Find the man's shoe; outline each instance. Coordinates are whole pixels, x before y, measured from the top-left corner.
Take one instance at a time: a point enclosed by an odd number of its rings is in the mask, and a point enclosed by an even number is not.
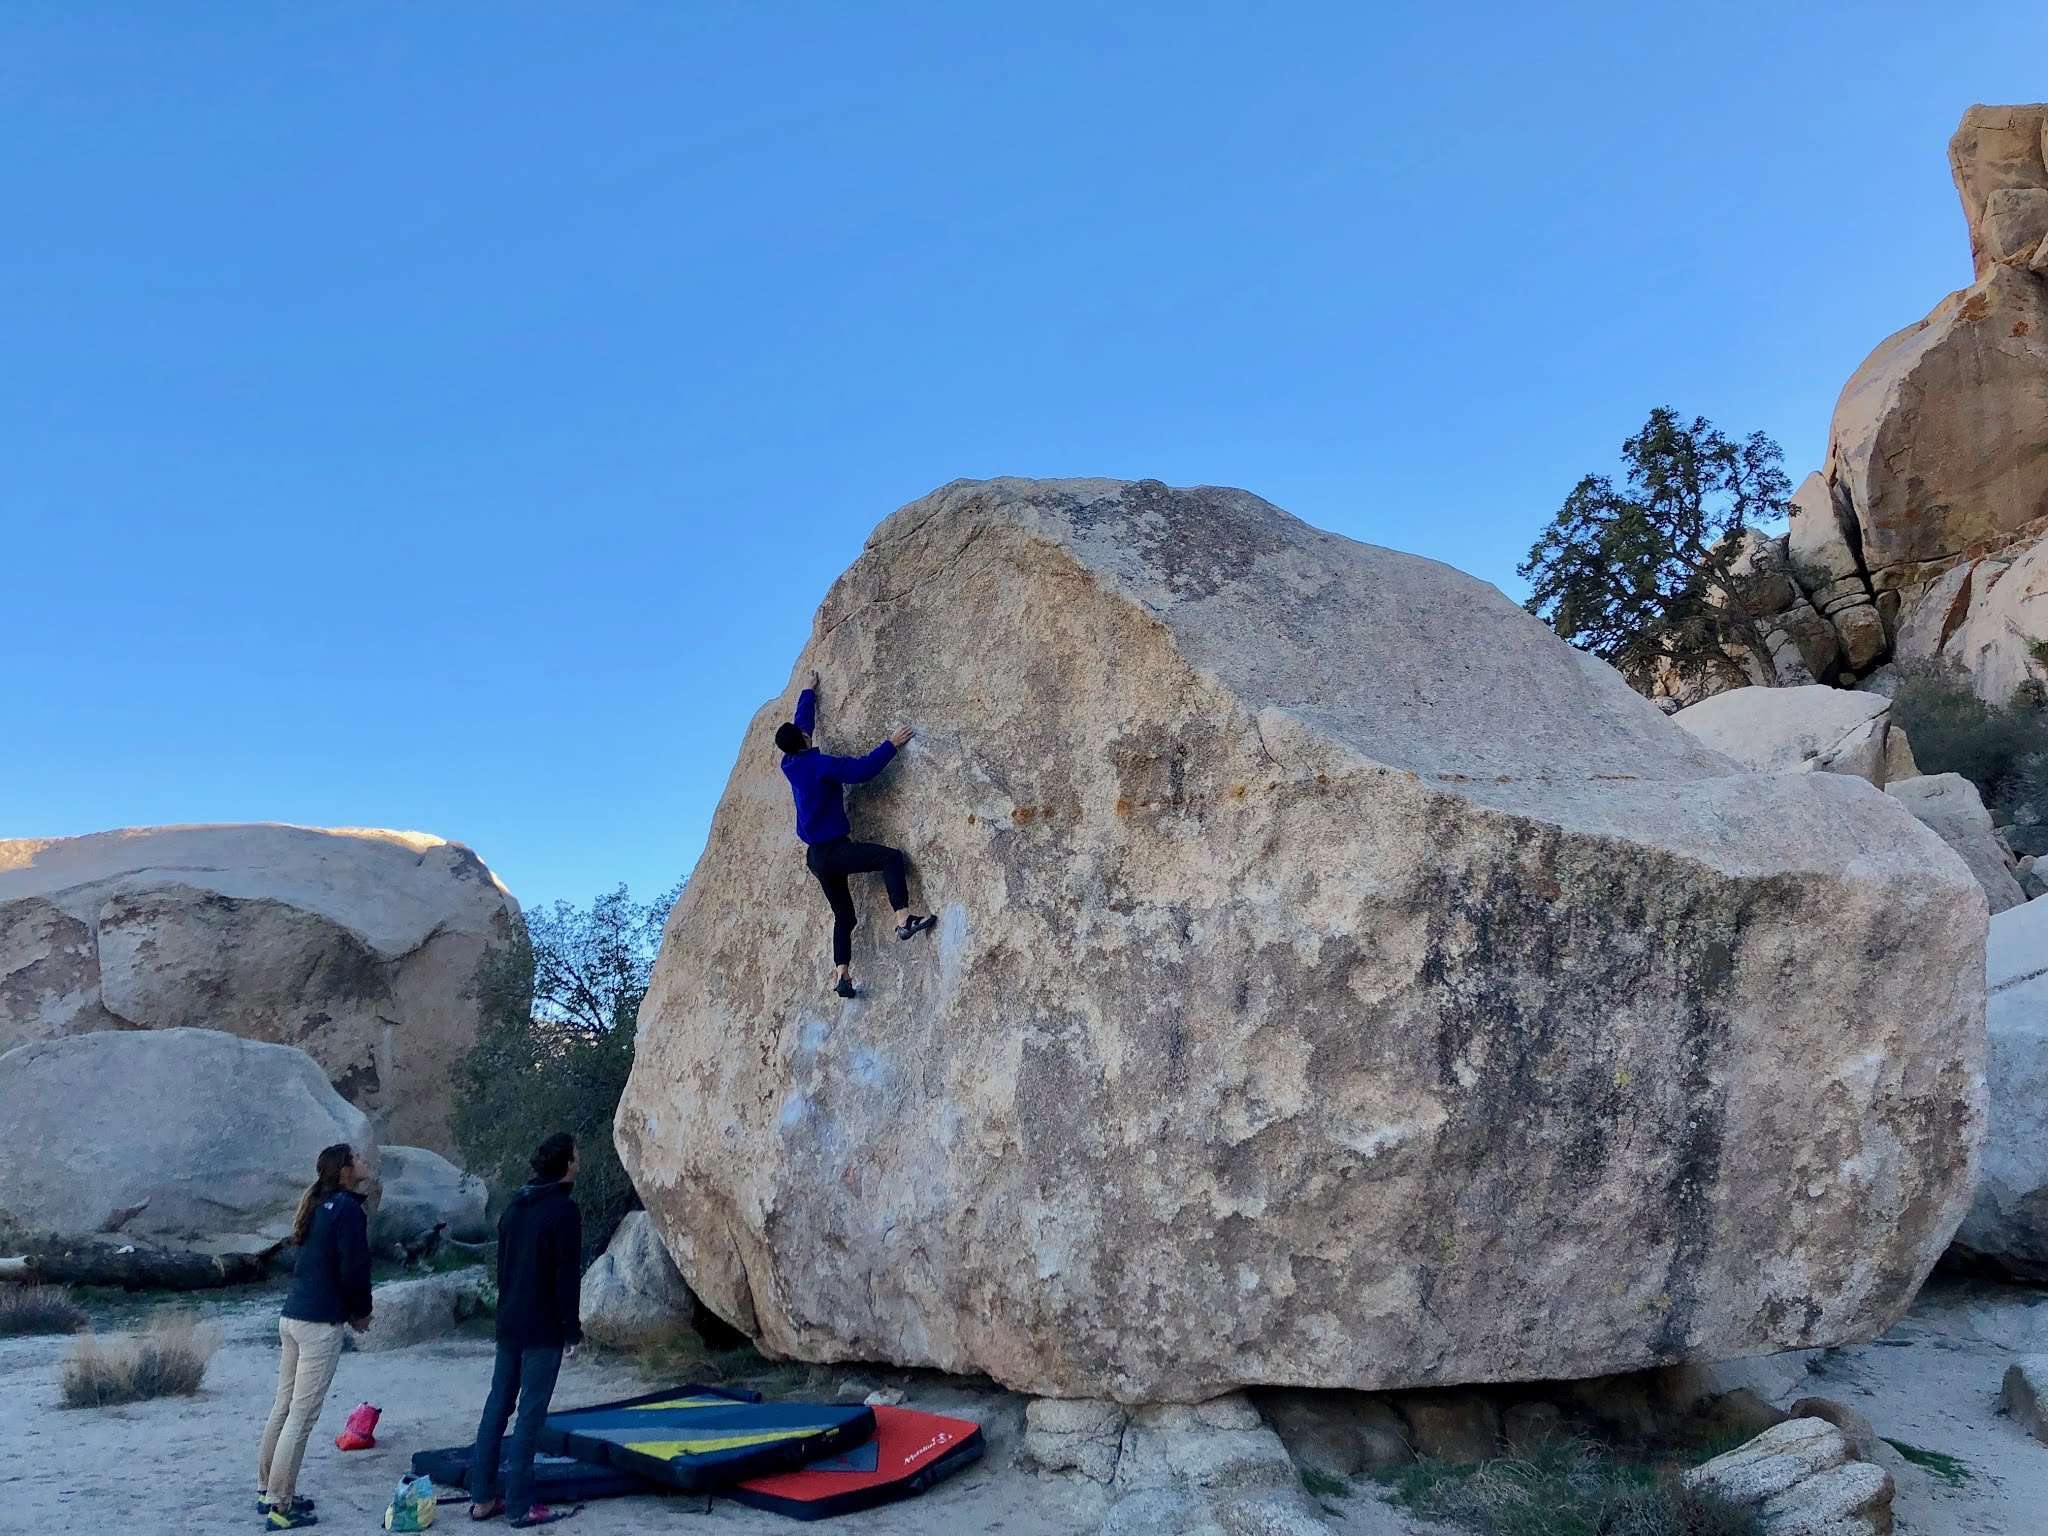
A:
[[[315,1501],[310,1496],[294,1495],[289,1506],[293,1511],[310,1514],[315,1510]],[[266,1495],[259,1495],[257,1506],[258,1513],[266,1516],[274,1509],[273,1501]]]
[[[310,1512],[273,1505],[266,1515],[263,1528],[269,1531],[283,1531],[308,1528],[318,1525],[318,1517]]]
[[[905,922],[896,928],[897,939],[906,941],[918,934],[934,928],[938,920],[935,914],[921,916],[912,914]]]
[[[840,978],[836,984],[834,990],[839,997],[849,999],[856,998],[859,994],[848,978]]]

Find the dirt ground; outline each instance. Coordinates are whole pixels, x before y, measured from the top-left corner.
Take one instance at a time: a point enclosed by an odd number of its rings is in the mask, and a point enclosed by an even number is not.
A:
[[[260,1527],[254,1506],[256,1443],[276,1385],[276,1296],[208,1304],[202,1313],[223,1339],[200,1395],[100,1410],[68,1411],[58,1408],[57,1367],[69,1341],[56,1338],[0,1339],[0,1533],[117,1532],[137,1536]],[[299,1490],[317,1499],[321,1531],[375,1531],[412,1451],[472,1440],[490,1370],[491,1344],[480,1333],[402,1350],[344,1355],[302,1472]],[[1070,1536],[1094,1530],[1106,1507],[1099,1490],[1071,1479],[1044,1477],[1016,1465],[1026,1399],[938,1378],[907,1378],[913,1385],[908,1404],[982,1423],[989,1449],[981,1461],[918,1499],[834,1520],[832,1530],[881,1536]],[[707,1527],[735,1534],[797,1530],[782,1517],[724,1501],[677,1495],[598,1500],[560,1529],[583,1536],[633,1536]],[[565,1364],[554,1402],[568,1407],[651,1390],[654,1385],[622,1357],[587,1351]],[[1409,1536],[1424,1529],[1363,1494],[1331,1526],[1343,1536]],[[343,1454],[332,1443],[350,1406],[367,1399],[382,1409],[376,1450]],[[445,1509],[435,1528],[468,1529],[460,1505]]]
[[[200,1396],[105,1410],[63,1411],[57,1405],[56,1374],[67,1340],[0,1339],[0,1532],[181,1533],[259,1527],[253,1505],[255,1444],[275,1383],[275,1296],[212,1302],[204,1311],[224,1340]],[[1897,1529],[1908,1536],[2033,1536],[2048,1528],[2048,1450],[1995,1412],[2004,1365],[2015,1352],[2048,1349],[2048,1294],[1938,1282],[1897,1329],[1876,1343],[1785,1362],[1774,1372],[1780,1398],[1805,1392],[1838,1397],[1863,1411],[1884,1436],[1959,1460],[1964,1471],[1956,1484],[1915,1469],[1901,1480]],[[490,1342],[479,1335],[404,1350],[344,1356],[300,1484],[320,1501],[321,1530],[374,1531],[412,1451],[471,1439],[489,1371]],[[833,1522],[833,1530],[882,1536],[1072,1536],[1093,1531],[1105,1512],[1100,1491],[1072,1479],[1043,1477],[1016,1464],[1025,1400],[1010,1394],[932,1377],[913,1377],[908,1403],[981,1422],[990,1446],[983,1461],[921,1498]],[[591,1504],[564,1530],[598,1536],[630,1536],[700,1527],[740,1533],[791,1531],[790,1521],[723,1501],[676,1496],[608,1500]],[[565,1367],[555,1401],[565,1407],[650,1389],[629,1360],[587,1352]],[[1324,1509],[1338,1536],[1413,1536],[1423,1530],[1365,1488]],[[376,1451],[343,1455],[332,1443],[347,1408],[363,1399],[383,1408]],[[466,1529],[458,1506],[446,1528]]]

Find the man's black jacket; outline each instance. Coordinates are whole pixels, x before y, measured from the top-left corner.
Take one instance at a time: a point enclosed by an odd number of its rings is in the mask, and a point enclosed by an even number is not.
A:
[[[315,1208],[306,1240],[298,1249],[292,1286],[281,1312],[288,1319],[327,1324],[358,1321],[371,1316],[371,1263],[364,1198],[359,1194],[338,1189]]]
[[[527,1185],[519,1191],[499,1222],[496,1339],[520,1348],[560,1347],[581,1342],[579,1307],[581,1242],[581,1217],[567,1184],[552,1181]]]

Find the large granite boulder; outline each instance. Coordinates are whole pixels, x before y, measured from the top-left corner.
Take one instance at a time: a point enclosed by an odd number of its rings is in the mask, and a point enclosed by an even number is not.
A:
[[[379,1149],[366,1116],[341,1098],[308,1054],[293,1047],[249,1041],[216,1031],[174,1028],[155,1031],[103,1032],[32,1042],[0,1056],[0,1145],[11,1150],[0,1161],[0,1232],[81,1235],[117,1225],[122,1237],[175,1249],[230,1252],[265,1249],[283,1241],[324,1146],[347,1141],[375,1174]]]
[[[449,1239],[472,1243],[487,1240],[491,1234],[487,1216],[488,1192],[482,1180],[429,1149],[391,1145],[382,1148],[379,1209],[371,1234],[375,1247],[409,1243],[441,1226]]]
[[[475,1039],[478,1005],[465,994],[485,947],[514,936],[521,918],[514,899],[469,848],[420,833],[262,825],[143,828],[64,839],[0,841],[0,1047],[103,1029],[201,1027],[304,1048],[388,1139],[450,1152],[450,1068]]]
[[[2048,899],[2037,899],[1992,917],[1987,952],[1988,1079],[1990,1116],[1980,1184],[1974,1202],[1955,1238],[1956,1253],[1965,1260],[2022,1280],[2048,1283]]]
[[[889,517],[826,597],[796,671],[823,673],[822,740],[860,750],[906,720],[922,731],[903,760],[854,798],[855,832],[911,851],[914,903],[942,914],[934,935],[899,944],[874,883],[861,885],[854,1004],[831,997],[826,905],[805,867],[769,738],[793,701],[772,700],[749,726],[697,870],[669,921],[616,1126],[622,1157],[689,1286],[716,1313],[786,1355],[979,1370],[1034,1394],[1194,1402],[1243,1384],[1384,1387],[1577,1376],[1875,1336],[1900,1315],[1967,1208],[1982,1130],[1982,899],[1966,867],[1895,801],[1848,775],[1741,773],[1490,587],[1444,566],[1317,531],[1244,492],[1143,482],[1006,480],[952,484]]]

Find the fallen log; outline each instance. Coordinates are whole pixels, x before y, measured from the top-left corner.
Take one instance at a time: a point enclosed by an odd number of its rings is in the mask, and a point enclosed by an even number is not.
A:
[[[267,1277],[271,1260],[283,1246],[282,1242],[255,1253],[214,1254],[181,1250],[96,1235],[32,1240],[23,1252],[0,1258],[0,1281],[117,1287],[128,1291],[149,1289],[196,1290],[257,1282]]]

